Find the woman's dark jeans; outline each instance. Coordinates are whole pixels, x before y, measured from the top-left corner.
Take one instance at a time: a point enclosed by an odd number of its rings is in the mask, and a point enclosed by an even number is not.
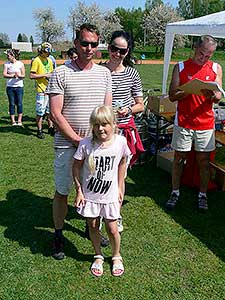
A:
[[[20,114],[23,112],[23,95],[24,91],[23,87],[7,87],[7,89],[6,90],[9,102],[9,111],[10,115],[15,115],[15,104],[17,107],[17,113]]]

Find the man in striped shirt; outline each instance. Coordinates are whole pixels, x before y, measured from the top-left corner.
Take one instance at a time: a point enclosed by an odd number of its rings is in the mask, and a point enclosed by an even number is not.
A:
[[[81,139],[89,134],[89,118],[92,111],[95,107],[102,104],[111,105],[112,99],[111,75],[108,69],[98,65],[93,62],[93,57],[96,52],[99,41],[99,33],[96,27],[90,24],[83,24],[77,31],[74,43],[78,56],[76,60],[72,60],[70,64],[59,66],[53,73],[48,84],[47,92],[50,96],[50,108],[51,116],[57,129],[55,136],[55,180],[56,190],[53,202],[53,218],[55,229],[55,233],[53,249],[53,257],[56,259],[64,259],[62,228],[64,224],[64,220],[67,214],[67,198],[73,182],[72,173],[73,154]]]

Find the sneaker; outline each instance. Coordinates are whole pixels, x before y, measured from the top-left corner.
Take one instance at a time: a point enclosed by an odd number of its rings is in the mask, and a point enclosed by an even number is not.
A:
[[[101,240],[101,247],[107,247],[109,244],[110,243],[108,238],[103,236],[100,231],[101,238],[100,236]]]
[[[119,217],[117,221],[118,231],[119,233],[123,232],[123,226],[122,221],[122,217],[120,217],[120,219]]]
[[[63,248],[64,248],[64,242],[62,236],[61,238],[59,237],[54,237],[52,253],[52,257],[58,260],[60,260],[64,259],[65,255]]]
[[[37,133],[37,137],[40,139],[44,139],[44,134],[42,130],[38,130]]]
[[[166,203],[166,208],[169,210],[174,210],[178,201],[179,201],[179,197],[176,193],[172,193],[169,199]]]
[[[18,123],[14,122],[13,121],[12,126],[17,126],[17,124]]]
[[[198,209],[199,211],[204,213],[205,212],[208,210],[207,197],[204,195],[200,196],[198,196]]]
[[[17,126],[22,127],[23,127],[23,126],[22,122],[18,122],[17,125]]]
[[[48,130],[48,135],[49,133],[52,137],[53,136],[55,135],[55,131],[54,127],[49,127]]]
[[[109,239],[103,236],[101,232],[102,231],[98,231],[100,232],[100,235],[101,247],[107,247],[109,244]],[[90,240],[89,231],[87,223],[86,222],[85,233],[84,231],[85,239],[86,237],[89,241]]]

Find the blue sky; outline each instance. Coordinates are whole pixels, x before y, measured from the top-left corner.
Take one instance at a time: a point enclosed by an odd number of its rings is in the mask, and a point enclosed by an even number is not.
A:
[[[36,23],[33,17],[33,10],[41,8],[53,8],[57,19],[62,21],[66,23],[69,13],[69,9],[76,5],[77,1],[67,0],[25,0],[24,1],[18,0],[12,1],[5,1],[1,4],[0,32],[8,34],[11,41],[16,41],[19,33],[23,33],[27,35],[29,39],[31,34],[37,42],[35,33],[36,31],[35,27]],[[132,8],[137,8],[139,7],[144,8],[145,0],[116,0],[104,1],[98,0],[92,1],[88,0],[84,1],[86,5],[90,5],[94,3],[94,2],[102,8],[105,9],[114,9],[117,7],[124,7],[125,9]],[[163,2],[170,4],[175,8],[178,4],[178,0],[168,0]],[[67,30],[67,37],[71,39],[72,34]],[[4,1],[2,0],[0,2]]]

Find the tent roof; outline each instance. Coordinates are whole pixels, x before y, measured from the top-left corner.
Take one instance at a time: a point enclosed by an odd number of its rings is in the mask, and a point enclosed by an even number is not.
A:
[[[216,13],[215,13],[201,17],[188,20],[180,21],[172,23],[168,23],[166,27],[166,32],[164,52],[164,64],[163,79],[162,92],[165,93],[166,91],[166,83],[168,75],[169,64],[171,56],[173,44],[174,36],[175,34],[190,35],[198,36],[208,34],[214,37],[219,38],[225,38],[225,11],[221,11]]]
[[[200,35],[209,34],[215,37],[220,38],[225,38],[225,11],[220,11],[222,12],[219,12],[193,19],[175,22],[173,23],[168,23],[166,28],[166,32],[169,33],[179,34],[194,35]]]

